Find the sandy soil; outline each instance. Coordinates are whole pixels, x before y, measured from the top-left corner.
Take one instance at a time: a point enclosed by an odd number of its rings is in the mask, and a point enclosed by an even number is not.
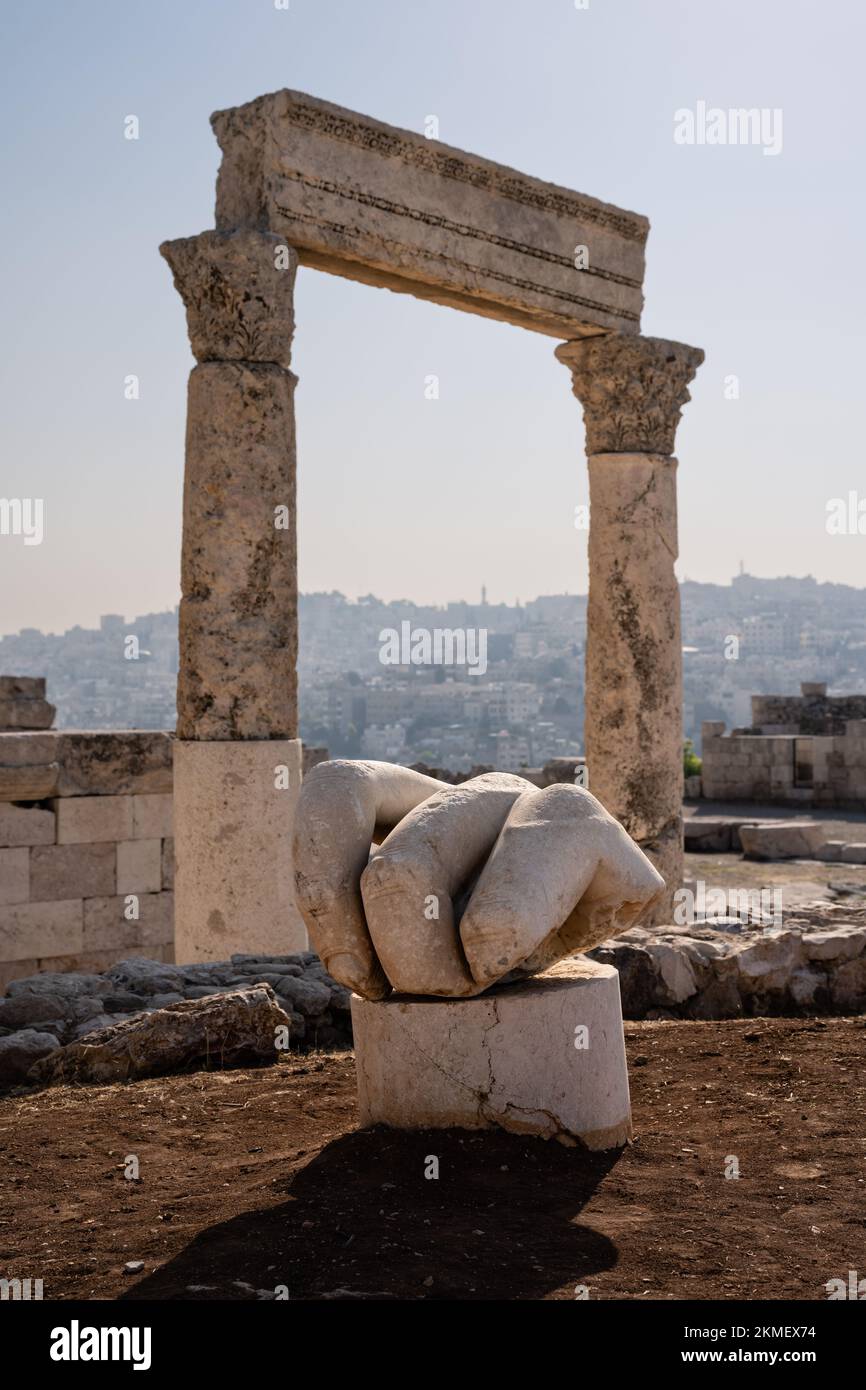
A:
[[[120,1086],[20,1093],[0,1101],[0,1275],[43,1279],[45,1298],[253,1299],[285,1284],[292,1299],[383,1297],[398,1299],[572,1299],[581,1284],[597,1299],[824,1299],[826,1281],[862,1266],[866,1225],[866,1074],[862,1065],[866,1026],[863,1019],[758,1019],[716,1023],[662,1022],[626,1024],[636,1138],[622,1153],[599,1155],[502,1133],[357,1131],[354,1126],[354,1073],[351,1053],[290,1058],[269,1069],[181,1076]],[[139,1181],[124,1178],[124,1158],[133,1153],[140,1161]],[[439,1160],[439,1178],[425,1178],[431,1155]],[[142,1259],[142,1273],[124,1274],[124,1263]],[[734,1157],[740,1179],[725,1178]]]

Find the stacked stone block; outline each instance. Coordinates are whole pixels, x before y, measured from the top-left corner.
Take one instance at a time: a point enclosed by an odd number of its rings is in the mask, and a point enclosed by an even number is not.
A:
[[[0,731],[15,730],[42,730],[51,728],[56,710],[45,698],[46,678],[15,676],[0,676]]]
[[[795,773],[795,734],[726,733],[724,721],[706,721],[702,726],[702,792],[707,799],[736,801],[753,800],[795,805],[801,804],[860,809],[866,804],[866,720],[848,720],[841,735],[810,736],[813,762],[813,779],[811,787],[797,787]]]
[[[0,740],[0,876],[0,986],[37,971],[102,970],[129,953],[173,960],[173,851],[170,734],[133,733],[127,734],[2,734]]]

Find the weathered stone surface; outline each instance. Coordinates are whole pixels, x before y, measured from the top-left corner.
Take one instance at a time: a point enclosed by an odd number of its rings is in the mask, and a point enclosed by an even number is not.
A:
[[[688,853],[726,853],[731,851],[732,845],[730,824],[724,820],[707,817],[690,816],[684,819],[683,827],[685,848]]]
[[[795,1004],[804,1009],[811,1007],[815,1004],[817,996],[826,986],[827,978],[822,972],[806,967],[799,967],[792,972],[788,985],[791,997]]]
[[[493,772],[462,785],[437,791],[408,813],[378,847],[374,847],[360,880],[364,915],[376,955],[392,987],[404,994],[476,995],[485,983],[473,977],[468,941],[462,932],[469,915],[459,925],[454,903],[470,878],[488,859],[513,805],[531,787],[519,776]],[[506,932],[500,882],[500,896],[496,895],[498,927]],[[308,813],[316,820],[318,807],[308,800]],[[505,965],[493,972],[496,979],[510,967]],[[437,916],[431,921],[431,903]]]
[[[14,998],[24,995],[34,995],[42,997],[78,998],[86,996],[97,996],[109,993],[111,989],[110,979],[99,974],[47,972],[14,981],[8,987],[8,996]]]
[[[852,959],[866,952],[866,932],[852,928],[825,932],[809,932],[803,934],[802,941],[806,958],[811,961],[842,961]]]
[[[58,1040],[52,1033],[31,1029],[25,1029],[14,1033],[6,1037],[0,1037],[0,1085],[5,1086],[20,1084],[27,1080],[30,1069],[40,1058],[59,1048]]]
[[[306,946],[306,931],[295,901],[291,848],[295,807],[300,785],[300,743],[296,740],[246,740],[219,742],[175,742],[175,946],[177,959],[195,961],[219,960],[236,948],[278,952]]]
[[[149,948],[154,945],[165,944],[173,941],[173,897],[171,893],[131,890],[115,896],[89,898],[84,901],[84,947],[88,950],[124,950],[139,946]],[[130,892],[137,901],[131,906],[129,901]]]
[[[105,973],[108,993],[113,988],[136,994],[152,994],[174,990],[183,982],[184,974],[182,967],[158,962],[152,959],[145,959],[133,957],[114,964]]]
[[[116,850],[117,870],[116,890],[118,894],[141,893],[159,893],[162,888],[162,841],[157,838],[117,842]]]
[[[331,1000],[331,990],[324,984],[314,979],[296,977],[292,975],[280,976],[274,975],[271,983],[279,995],[290,1001],[293,1010],[303,1015],[312,1017],[321,1014],[329,1007]]]
[[[0,960],[7,961],[68,955],[83,950],[83,904],[81,899],[47,902],[32,902],[0,907]]]
[[[364,914],[360,891],[360,878],[369,858],[372,839],[383,839],[409,811],[446,785],[412,770],[389,764],[338,759],[319,764],[304,780],[297,806],[291,857],[293,864],[298,907],[326,968],[334,978],[368,998],[383,997],[391,988],[374,950]]]
[[[590,951],[590,958],[601,964],[612,965],[619,973],[623,1014],[629,1018],[642,1018],[650,1008],[657,1005],[657,976],[652,959],[643,947],[625,942],[621,938]]]
[[[160,839],[171,836],[173,832],[173,798],[170,793],[133,795],[133,838],[145,840]]]
[[[111,842],[97,843],[48,845],[35,847],[31,850],[30,865],[31,886],[30,895],[33,903],[111,894],[115,893],[115,847]]]
[[[677,949],[664,942],[649,943],[646,949],[658,971],[664,993],[662,1002],[680,1004],[697,992],[697,984],[694,967],[685,949]]]
[[[223,153],[217,187],[217,226],[267,228],[286,237],[304,264],[567,339],[610,328],[632,333],[639,328],[647,221],[643,218],[435,141],[297,92],[281,91],[215,114],[211,119]],[[579,270],[578,247],[585,247],[588,264]]]
[[[32,699],[44,699],[46,694],[46,677],[17,676],[6,675],[0,677],[0,700],[13,698]]]
[[[182,560],[182,596],[179,619],[178,738],[212,740],[291,738],[296,734],[297,582],[296,578],[294,377],[276,366],[208,363],[194,369],[189,382]]]
[[[414,999],[396,995],[384,1001],[351,1000],[361,1125],[383,1124],[398,1128],[502,1128],[515,1133],[571,1138],[596,1151],[623,1145],[631,1136],[629,1095],[617,977],[613,968],[575,957],[532,979],[470,999]]]
[[[23,992],[0,999],[0,1027],[16,1030],[23,1029],[64,1015],[69,1005],[69,998],[55,993],[35,994]]]
[[[289,1026],[289,1019],[266,984],[206,999],[185,1001],[148,1014],[123,1021],[68,1046],[32,1069],[31,1078],[42,1082],[113,1082],[201,1067],[209,1069],[277,1060],[276,1029]]]
[[[27,902],[30,896],[29,850],[25,848],[0,848],[0,905],[8,905]]]
[[[0,801],[38,801],[52,796],[56,793],[60,769],[58,762],[36,764],[25,763],[12,765],[0,763]],[[6,748],[0,748],[0,755],[5,752]]]
[[[162,883],[162,888],[169,891],[173,889],[175,864],[174,839],[170,837],[163,840],[162,845],[161,865]]]
[[[677,423],[688,396],[687,387],[704,356],[700,350],[664,340],[613,334],[560,345],[555,354],[571,371],[574,394],[583,402],[590,481],[589,589],[587,635],[585,748],[592,790],[646,852],[666,880],[668,891],[656,905],[653,921],[670,920],[674,892],[682,881],[682,691],[679,592],[673,568],[677,557],[676,460],[672,457]]]
[[[697,1019],[722,1019],[740,1017],[743,1013],[743,1001],[733,972],[715,976],[695,995],[687,1001],[686,1012],[688,1016]]]
[[[58,799],[53,803],[57,822],[57,845],[65,845],[125,840],[133,838],[132,827],[132,796],[81,796]]]
[[[577,951],[586,951],[642,920],[665,887],[662,878],[624,830],[588,790],[565,784],[524,793],[514,804],[474,888],[460,924],[460,936],[472,976],[479,985],[490,985],[509,969],[536,972]],[[545,890],[537,897],[527,886],[539,877]]]
[[[802,962],[804,953],[800,934],[795,931],[767,932],[757,940],[741,947],[735,952],[735,960],[738,971],[741,990],[746,993],[764,993],[784,990],[794,968]]]
[[[866,957],[862,956],[857,959],[846,962],[831,976],[830,987],[833,1005],[838,1009],[848,1011],[861,1011],[866,1005]]]
[[[791,858],[815,858],[825,840],[823,826],[818,822],[796,821],[782,821],[740,826],[740,838],[746,858],[760,860],[777,860]]]
[[[50,729],[56,712],[56,707],[43,699],[24,698],[18,697],[6,698],[0,695],[0,730],[9,731],[36,731]]]
[[[233,231],[206,231],[197,236],[164,242],[159,249],[172,270],[175,287],[186,305],[188,330],[193,354],[199,362],[215,360],[273,363],[289,367],[294,326],[293,295],[298,260],[295,252],[276,234],[244,229]]]
[[[98,1032],[103,1029],[115,1026],[117,1022],[116,1015],[99,1013],[77,1023],[72,1029],[72,1040],[76,1040]]]
[[[662,339],[629,335],[610,334],[562,344],[556,350],[556,357],[571,370],[574,393],[584,407],[587,455],[626,454],[673,455],[675,435],[683,407],[690,398],[688,386],[705,357],[701,349]]]
[[[866,843],[859,843],[847,843],[843,844],[840,856],[842,862],[849,863],[866,864]]]
[[[665,886],[642,852],[589,792],[571,785],[557,783],[541,791],[513,774],[488,773],[454,788],[386,763],[337,761],[322,764],[306,779],[300,800],[294,853],[300,905],[314,942],[335,979],[370,998],[381,997],[388,984],[401,993],[457,997],[476,994],[514,970],[530,974],[577,950],[585,949],[632,925]],[[385,829],[396,816],[398,824],[369,852],[376,824]],[[527,891],[527,885],[541,877],[546,889],[541,897]]]
[[[680,608],[674,565],[677,555],[676,460],[638,455],[601,455],[589,460],[592,521],[590,530],[585,742],[592,791],[648,854],[667,881],[669,893],[657,905],[654,921],[671,920],[672,895],[682,880],[682,741]]]
[[[59,766],[57,791],[61,797],[168,793],[171,789],[173,735],[167,732],[134,730],[113,732],[61,732],[57,735],[56,756]],[[0,745],[0,763],[4,757]]]
[[[11,847],[53,844],[55,836],[55,818],[52,812],[39,807],[21,806],[0,801],[0,847]]]

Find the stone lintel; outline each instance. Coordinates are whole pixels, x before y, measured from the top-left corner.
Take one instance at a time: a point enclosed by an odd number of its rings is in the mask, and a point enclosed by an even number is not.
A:
[[[587,454],[652,453],[672,456],[676,430],[683,407],[690,398],[688,386],[705,357],[702,349],[662,339],[632,335],[614,334],[561,344],[556,350],[555,357],[571,370],[574,395],[583,403]]]
[[[211,116],[223,156],[217,183],[217,225],[222,228],[252,227],[278,233],[298,249],[301,264],[498,319],[563,339],[601,332],[638,333],[643,299],[644,249],[649,227],[646,218],[463,151],[298,92],[283,90]]]

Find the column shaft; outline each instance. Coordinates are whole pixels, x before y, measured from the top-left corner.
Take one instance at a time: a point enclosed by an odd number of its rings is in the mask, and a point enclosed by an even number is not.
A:
[[[301,746],[296,736],[297,582],[296,567],[294,377],[289,370],[297,255],[275,235],[241,231],[207,233],[162,246],[187,309],[190,339],[197,362],[189,381],[183,513],[177,739],[174,752],[175,874],[175,957],[182,961],[227,958],[233,951],[280,953],[306,947],[306,932],[295,904],[291,850],[294,808],[301,784]]]
[[[679,592],[674,570],[677,553],[676,460],[673,456],[674,437],[683,404],[689,399],[687,387],[703,357],[701,350],[653,338],[611,335],[562,344],[555,354],[572,372],[573,390],[584,406],[590,483],[589,592],[588,601],[584,738],[590,789],[635,839],[667,880],[668,894],[654,909],[653,921],[670,921],[674,891],[681,885],[683,868],[682,823],[683,770],[682,671]]]

